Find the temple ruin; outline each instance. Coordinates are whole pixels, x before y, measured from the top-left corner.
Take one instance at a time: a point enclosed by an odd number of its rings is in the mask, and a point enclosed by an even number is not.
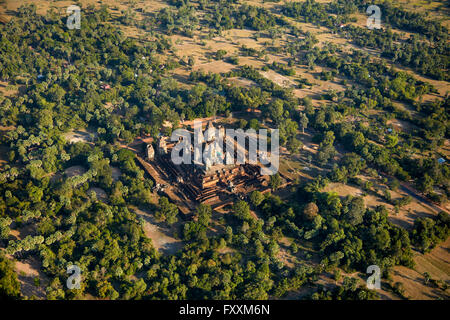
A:
[[[225,136],[225,131],[223,127],[215,128],[212,122],[209,122],[203,134],[202,149],[207,154],[206,161],[199,163],[193,159],[192,164],[174,164],[171,158],[171,152],[176,143],[167,141],[167,137],[161,136],[156,143],[157,148],[156,152],[151,144],[146,145],[146,161],[144,168],[155,180],[156,170],[159,179],[164,178],[172,188],[176,189],[177,197],[192,203],[185,203],[189,207],[194,207],[199,203],[210,204],[213,208],[222,207],[239,199],[245,199],[253,190],[268,191],[268,177],[260,174],[260,164],[251,164],[247,162],[243,164],[229,163],[225,160],[226,155],[221,151],[225,148],[218,148],[217,142],[222,142],[223,146],[231,140]],[[232,143],[236,143],[233,138]]]

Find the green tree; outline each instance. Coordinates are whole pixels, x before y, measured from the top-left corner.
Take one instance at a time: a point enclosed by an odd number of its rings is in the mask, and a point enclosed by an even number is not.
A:
[[[305,113],[301,113],[300,118],[300,123],[302,127],[302,132],[303,134],[305,130],[308,126],[309,120]]]
[[[353,199],[352,198],[351,202],[349,206],[349,210],[347,213],[346,218],[349,224],[353,225],[354,226],[359,224],[363,222],[363,217],[366,210],[365,208],[364,199],[360,197],[357,197]]]
[[[240,119],[239,122],[239,126],[241,129],[245,129],[248,123],[248,121],[244,119]]]
[[[252,118],[249,123],[249,125],[248,123],[249,128],[256,130],[259,130],[260,124],[259,126],[259,122],[256,118]]]
[[[237,217],[243,220],[247,220],[251,217],[250,214],[250,208],[247,202],[240,200],[233,205],[232,209],[236,217]]]
[[[309,202],[305,207],[303,211],[303,215],[307,220],[312,221],[318,215],[319,209],[317,205],[313,202]]]
[[[227,51],[220,49],[222,50],[218,50],[215,55],[217,60],[222,60],[223,58],[227,53]]]
[[[196,214],[198,221],[198,223],[202,224],[202,225],[207,227],[209,224],[211,219],[212,211],[211,206],[206,204],[200,204],[197,209]]]
[[[282,184],[282,180],[279,174],[280,173],[276,173],[276,174],[270,176],[270,179],[269,184],[272,189],[273,190],[277,190],[281,185]]]
[[[159,200],[159,205],[160,209],[155,214],[156,218],[166,222],[170,225],[173,224],[178,221],[177,214],[178,216],[178,209],[176,205],[169,202],[168,198],[166,197],[161,197]]]
[[[0,300],[11,299],[15,299],[20,298],[20,283],[17,277],[17,275],[14,269],[14,263],[7,258],[3,252],[0,252]]]
[[[299,140],[294,137],[289,137],[286,146],[288,150],[291,154],[297,154],[303,147],[303,143]]]
[[[250,201],[253,206],[259,206],[264,199],[264,195],[259,191],[255,190],[250,195]]]

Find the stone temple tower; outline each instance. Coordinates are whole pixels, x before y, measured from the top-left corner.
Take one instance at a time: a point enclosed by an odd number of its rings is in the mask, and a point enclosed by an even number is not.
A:
[[[209,121],[209,122],[206,129],[204,133],[205,140],[208,142],[210,142],[214,140],[216,136],[216,130],[212,122],[213,121]]]
[[[162,136],[163,137],[160,137],[158,144],[158,153],[161,155],[167,154],[167,150],[166,137]]]
[[[153,160],[155,155],[155,151],[151,143],[149,143],[148,145],[147,143],[146,150],[146,156],[147,160]]]

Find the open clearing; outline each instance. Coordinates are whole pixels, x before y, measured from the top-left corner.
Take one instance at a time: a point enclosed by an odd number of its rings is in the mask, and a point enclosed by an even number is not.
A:
[[[93,141],[96,135],[96,133],[92,133],[86,130],[72,130],[64,135],[65,139],[69,142],[72,143],[83,142],[87,143]]]
[[[68,168],[64,171],[64,174],[68,177],[78,176],[83,174],[86,173],[87,170],[82,166],[78,165],[74,166],[72,166]]]
[[[165,254],[173,254],[180,250],[183,246],[182,240],[178,240],[168,235],[170,229],[164,227],[162,223],[157,222],[153,215],[147,212],[137,208],[133,207],[132,209],[135,211],[139,218],[143,218],[145,222],[144,227],[144,232],[146,236],[152,240],[153,245],[160,253]],[[176,229],[176,226],[171,227]]]
[[[15,261],[15,267],[21,287],[22,294],[28,297],[34,296],[40,299],[44,299],[46,297],[45,290],[46,287],[49,283],[49,279],[44,273],[40,271],[42,268],[41,264],[36,257],[29,257],[24,260],[20,261]],[[36,283],[36,279],[40,279],[38,283]]]
[[[112,179],[113,177],[114,181],[118,181],[120,178],[121,174],[121,170],[119,168],[115,167],[111,167],[112,173]]]
[[[431,283],[425,284],[424,272],[428,272],[432,279],[444,281],[448,284],[450,284],[450,237],[446,241],[431,251],[431,252],[424,255],[417,253],[414,259],[416,263],[415,270],[400,266],[394,267],[393,278],[394,282],[399,282],[403,283],[406,295],[412,299],[428,300],[441,298],[446,299],[450,299],[449,289],[445,292],[438,288],[434,287]]]
[[[97,199],[106,202],[108,198],[108,197],[107,193],[102,189],[97,187],[92,187],[87,190],[87,194],[91,194],[89,193],[94,192],[95,194]]]

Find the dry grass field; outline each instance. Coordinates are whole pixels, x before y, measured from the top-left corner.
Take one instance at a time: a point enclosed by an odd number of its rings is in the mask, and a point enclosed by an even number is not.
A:
[[[448,289],[445,292],[441,289],[437,288],[431,283],[426,284],[424,273],[427,272],[431,277],[431,279],[443,281],[448,284],[450,281],[450,239],[448,239],[444,242],[425,255],[417,253],[414,258],[416,265],[414,269],[398,266],[394,268],[393,277],[394,282],[399,282],[403,283],[405,291],[405,295],[415,300],[425,300],[444,299],[448,300],[450,296]]]

